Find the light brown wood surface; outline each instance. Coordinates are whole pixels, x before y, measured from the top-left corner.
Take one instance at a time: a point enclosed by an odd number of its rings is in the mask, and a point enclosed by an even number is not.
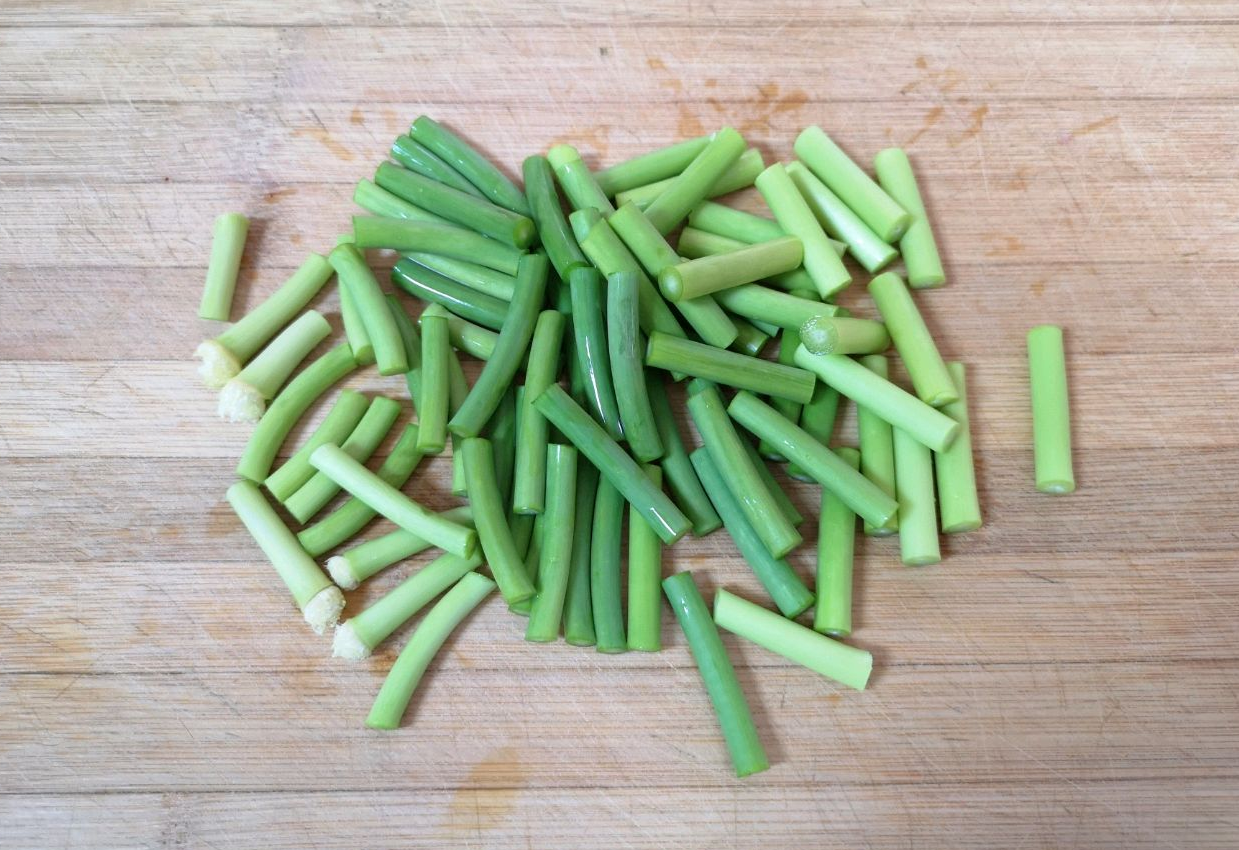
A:
[[[1234,337],[1239,301],[1239,4],[1232,2],[1091,2],[733,3],[332,2],[8,1],[0,5],[0,647],[0,848],[704,847],[1225,848],[1239,847],[1238,366]],[[237,316],[349,225],[351,186],[381,159],[391,138],[423,111],[457,127],[512,171],[526,154],[567,139],[600,164],[730,122],[775,159],[804,124],[821,123],[861,160],[894,143],[913,154],[944,253],[950,285],[918,297],[947,355],[967,362],[986,528],[944,540],[944,563],[915,571],[899,567],[893,540],[860,543],[855,643],[875,653],[875,677],[865,693],[849,691],[727,637],[773,764],[767,774],[735,780],[689,655],[669,618],[663,654],[615,656],[521,641],[521,624],[492,599],[446,647],[397,733],[368,732],[361,722],[408,629],[361,665],[330,659],[221,498],[249,428],[221,424],[188,356],[211,326],[194,318],[214,214],[239,209],[255,220],[237,300]],[[1033,491],[1023,333],[1039,321],[1067,328],[1079,492],[1059,499]],[[674,547],[665,565],[759,598],[757,586],[722,533]],[[446,506],[445,458],[423,466],[409,491]],[[354,612],[422,561],[416,559],[348,597]],[[369,373],[352,383],[402,394],[401,383]],[[795,567],[812,570],[813,522]],[[794,486],[795,498],[815,516],[815,488]],[[320,302],[338,326],[334,294]]]

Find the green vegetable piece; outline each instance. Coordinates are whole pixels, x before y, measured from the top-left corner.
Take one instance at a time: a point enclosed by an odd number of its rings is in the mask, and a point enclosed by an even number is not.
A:
[[[434,153],[408,135],[400,135],[393,141],[390,151],[391,157],[407,169],[433,179],[452,188],[483,199],[483,194],[459,173]]]
[[[743,137],[732,128],[726,127],[716,133],[708,144],[680,174],[674,178],[664,191],[645,208],[646,215],[660,233],[667,234],[686,218],[691,209],[707,197],[713,185],[744,152],[746,148]]]
[[[664,380],[658,372],[651,372],[647,377],[650,402],[664,451],[660,464],[665,481],[675,502],[691,521],[694,536],[702,537],[717,529],[722,523],[693,468],[675,420]]]
[[[379,164],[374,180],[379,186],[422,209],[429,211],[449,221],[519,249],[528,248],[538,235],[533,220],[527,216],[515,213],[476,195],[461,191],[438,181],[389,162]]]
[[[881,239],[841,200],[820,180],[800,162],[791,162],[786,167],[786,171],[828,236],[843,241],[848,247],[849,252],[870,274],[879,271],[899,256],[899,252]]]
[[[420,396],[418,404],[419,432],[418,449],[429,454],[437,454],[443,451],[447,443],[447,432],[446,425],[448,416],[450,379],[449,374],[450,343],[447,318],[440,315],[423,315],[421,319],[421,375]]]
[[[570,446],[552,443],[547,449],[546,472],[546,507],[542,517],[544,533],[541,543],[536,590],[524,639],[536,642],[552,642],[558,638],[565,602],[572,560],[576,495],[577,450]]]
[[[931,451],[901,429],[896,427],[893,432],[896,490],[899,506],[899,533],[901,560],[905,565],[914,566],[935,564],[941,561],[939,545]]]
[[[594,176],[601,190],[610,198],[621,192],[668,178],[673,177],[683,171],[709,142],[711,136],[701,136],[654,150],[598,171]]]
[[[642,462],[653,461],[662,455],[663,449],[650,405],[643,362],[642,342],[638,325],[638,280],[635,274],[622,272],[609,277],[607,285],[607,340],[614,388],[623,432],[635,457]]]
[[[899,242],[899,248],[904,260],[909,285],[914,288],[933,288],[945,284],[945,275],[935,240],[908,156],[900,148],[890,148],[879,152],[874,158],[874,168],[882,189],[913,217]]]
[[[623,431],[613,383],[604,314],[604,280],[595,268],[575,269],[570,276],[569,285],[571,296],[574,339],[574,351],[584,382],[585,397],[591,410],[612,438],[618,440],[623,438]]]
[[[541,514],[545,504],[546,468],[549,441],[547,421],[533,406],[533,399],[540,395],[558,376],[566,320],[563,314],[553,310],[545,310],[538,316],[531,344],[523,391],[518,410],[520,419],[519,438],[516,443],[513,497],[513,510],[519,514]]]
[[[234,422],[256,422],[266,409],[266,402],[274,396],[296,368],[317,345],[330,334],[331,326],[319,312],[310,310],[289,325],[234,377],[229,380],[221,390],[218,405],[218,412],[221,418]]]
[[[347,290],[349,298],[360,314],[366,333],[373,345],[375,359],[381,375],[404,374],[409,368],[402,339],[383,292],[361,253],[354,245],[344,244],[334,248],[328,258],[339,276],[342,290]]]
[[[1076,489],[1072,462],[1069,400],[1062,328],[1052,325],[1041,325],[1030,330],[1027,335],[1031,400],[1032,406],[1036,488],[1042,492],[1057,494],[1071,493]]]
[[[423,538],[402,529],[397,529],[366,541],[328,559],[325,566],[333,581],[344,590],[356,589],[362,582],[397,562],[421,553],[431,547],[431,543]],[[442,512],[443,518],[469,525],[473,519],[470,506],[462,506]],[[475,567],[481,564],[481,555],[475,551],[473,558]],[[416,425],[409,425],[407,429],[415,429]]]
[[[661,612],[662,548],[660,540],[648,524],[640,521],[635,508],[630,506],[628,529],[628,594],[627,646],[629,650],[655,652],[661,650]],[[644,470],[656,486],[661,486],[661,471],[657,466],[647,465]]]
[[[543,156],[529,156],[524,162],[523,168],[526,196],[542,245],[561,280],[567,281],[575,268],[587,266],[589,261],[584,256],[563,214],[550,165]]]
[[[492,163],[452,132],[425,115],[417,117],[408,134],[433,152],[463,176],[493,202],[516,213],[528,216],[529,210],[521,190]]]
[[[780,228],[803,241],[804,267],[811,277],[817,292],[824,298],[830,298],[850,284],[851,277],[821,226],[804,200],[782,164],[776,163],[765,170],[756,180],[756,186],[773,213]]]
[[[799,297],[754,284],[748,284],[716,293],[716,300],[730,312],[743,316],[754,322],[768,322],[777,327],[800,330],[806,322],[819,315],[832,316],[838,315],[840,308],[834,305]]]
[[[943,407],[943,412],[960,423],[960,431],[955,441],[945,451],[935,453],[934,463],[942,531],[946,533],[966,532],[978,529],[982,524],[973,457],[965,383],[965,368],[961,362],[949,362],[947,366],[959,395],[958,400]]]
[[[888,272],[873,279],[869,285],[869,292],[882,316],[895,348],[899,353],[918,398],[937,408],[957,400],[958,394],[930,333],[903,280],[896,274]]]
[[[240,213],[225,213],[216,217],[213,228],[213,237],[205,285],[198,313],[200,318],[227,322],[229,317],[242,255],[248,231],[248,219]]]
[[[706,193],[707,197],[717,197],[753,185],[754,180],[765,166],[761,153],[757,148],[747,148],[710,186]],[[615,198],[617,206],[632,202],[642,209],[647,208],[670,188],[679,175],[653,182],[617,194]]]
[[[813,375],[800,368],[786,366],[654,332],[649,338],[645,361],[648,366],[682,373],[739,388],[749,389],[803,403],[810,399],[815,380]]]
[[[369,400],[357,391],[347,389],[342,392],[325,418],[302,446],[282,465],[262,482],[266,488],[277,501],[283,502],[313,477],[315,471],[309,463],[309,456],[315,448],[325,443],[341,443],[349,436],[368,408]]]
[[[811,126],[802,131],[794,143],[794,150],[798,158],[836,195],[869,226],[879,239],[889,244],[899,239],[912,221],[912,216],[888,195],[817,126]]]
[[[535,589],[526,572],[522,555],[518,550],[503,507],[503,498],[495,477],[495,457],[490,441],[483,438],[466,438],[461,441],[460,449],[464,460],[464,470],[477,533],[487,561],[505,600],[511,605],[530,598],[534,595]]]
[[[485,294],[422,266],[410,259],[406,258],[397,262],[391,273],[391,281],[398,287],[414,297],[437,304],[470,321],[495,329],[501,328],[510,305],[498,298]]]
[[[850,317],[817,315],[811,318],[800,328],[799,339],[809,351],[815,354],[870,354],[882,352],[890,346],[890,338],[884,325],[877,321]]]
[[[856,515],[851,508],[827,488],[823,488],[819,524],[816,583],[817,596],[813,625],[814,630],[835,637],[847,637],[852,631],[852,607],[854,546]],[[843,447],[836,450],[839,457],[853,469],[859,469],[860,455],[854,448]]]
[[[563,615],[563,626],[566,643],[576,646],[594,646],[596,641],[592,607],[591,574],[592,521],[599,480],[598,471],[589,462],[578,462],[574,516],[571,561]]]
[[[695,298],[791,271],[800,266],[803,258],[803,245],[798,238],[785,236],[768,242],[756,243],[731,252],[687,261],[665,268],[659,276],[659,282],[663,295],[673,302]]]
[[[566,197],[574,209],[593,208],[606,217],[615,211],[613,206],[582,159],[576,148],[570,145],[556,145],[549,150],[546,157]]]
[[[598,484],[591,529],[590,572],[591,605],[598,653],[622,653],[628,651],[621,594],[621,539],[624,511],[624,497],[605,477],[601,477]]]

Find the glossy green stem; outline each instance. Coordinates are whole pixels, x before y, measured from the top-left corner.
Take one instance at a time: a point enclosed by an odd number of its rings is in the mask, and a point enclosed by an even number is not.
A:
[[[475,186],[491,201],[505,208],[523,215],[528,215],[529,209],[521,190],[492,163],[481,154],[449,130],[425,115],[418,117],[411,126],[409,134],[412,138],[427,147]]]
[[[945,284],[945,275],[940,256],[910,161],[906,153],[898,148],[890,148],[879,152],[874,158],[874,168],[881,188],[913,217],[899,241],[899,250],[902,255],[909,284],[912,288],[933,288]]]
[[[392,399],[376,395],[358,424],[346,439],[339,445],[341,450],[360,463],[365,463],[375,451],[393,426],[401,411],[400,403]],[[284,502],[285,509],[300,523],[305,523],[331,501],[338,494],[340,487],[330,478],[319,471]]]
[[[524,251],[462,227],[447,224],[377,216],[353,216],[353,226],[356,248],[382,248],[405,252],[427,252],[470,262],[514,276]]]
[[[730,127],[726,127],[716,133],[708,144],[680,174],[671,180],[670,184],[644,209],[647,216],[660,233],[667,234],[686,218],[691,209],[707,197],[716,181],[739,159],[746,149],[745,141],[740,134]]]
[[[411,259],[405,258],[397,262],[391,273],[391,281],[398,287],[414,297],[437,304],[466,319],[492,329],[501,328],[510,306],[500,299],[485,294],[422,266]]]
[[[802,429],[821,444],[829,446],[838,416],[840,404],[840,393],[834,388],[820,381],[815,386],[813,396],[809,402],[802,406],[798,422]],[[796,464],[790,463],[787,471],[789,476],[799,481],[813,481],[812,477]],[[893,496],[893,491],[887,494]]]
[[[708,488],[726,529],[740,553],[779,610],[787,617],[796,617],[813,605],[814,595],[799,578],[785,559],[772,556],[755,529],[746,517],[739,499],[731,490],[705,447],[693,451],[692,462],[699,476]]]
[[[230,314],[239,269],[248,231],[249,220],[243,215],[238,213],[226,213],[218,216],[214,221],[212,242],[205,284],[198,312],[200,318],[227,322]]]
[[[890,346],[890,338],[885,326],[881,322],[865,319],[837,316],[818,315],[811,318],[800,328],[799,337],[806,349],[815,354],[870,354],[882,352]]]
[[[733,350],[746,356],[753,357],[758,357],[772,336],[748,320],[737,316],[732,316],[732,320],[737,329],[737,337],[730,347]]]
[[[1062,328],[1052,325],[1041,325],[1029,330],[1027,338],[1030,390],[1032,406],[1036,489],[1042,492],[1060,494],[1073,492],[1076,486],[1072,461],[1069,397]]]
[[[859,217],[820,180],[800,162],[793,162],[785,166],[788,174],[828,236],[843,241],[848,247],[849,252],[869,273],[875,273],[891,263],[900,254],[897,250],[879,238]]]
[[[802,241],[804,253],[804,267],[812,279],[814,287],[823,298],[830,298],[849,284],[851,277],[821,226],[796,187],[782,164],[776,163],[765,170],[756,180],[756,186],[774,215],[779,227]]]
[[[504,394],[494,414],[488,423],[482,435],[491,441],[495,459],[496,480],[504,505],[510,505],[512,501],[512,489],[515,467],[515,457],[519,426],[518,413],[520,398],[524,391],[524,387],[513,385]]]
[[[800,343],[798,331],[790,329],[783,329],[779,335],[776,362],[789,366],[794,365],[794,351]],[[797,422],[800,418],[801,404],[784,398],[772,397],[769,402],[781,415],[793,422]],[[763,442],[758,445],[759,455],[774,462],[785,462],[786,458],[782,457],[772,446]],[[814,392],[818,387],[815,381]]]
[[[610,483],[618,489],[666,544],[671,545],[689,530],[691,523],[672,501],[642,473],[638,465],[560,386],[552,384],[535,402],[537,409],[580,450]]]
[[[397,562],[414,556],[432,547],[431,543],[423,538],[402,529],[398,529],[366,541],[328,559],[326,566],[333,580],[344,590],[355,589],[362,582]],[[467,525],[473,520],[470,506],[462,506],[442,512],[443,517]],[[481,564],[481,556],[476,551],[473,556],[476,561],[475,566]]]
[[[367,179],[362,178],[356,185],[353,197],[354,203],[376,216],[403,219],[447,225],[452,225],[447,219],[413,204]]]
[[[377,512],[363,501],[351,496],[332,513],[298,533],[298,540],[309,555],[316,557],[350,539],[375,518]],[[399,491],[404,486],[424,456],[416,447],[417,425],[409,424],[387,457],[375,473],[380,479]],[[449,510],[446,515],[453,519]]]
[[[445,313],[448,322],[449,338],[452,347],[479,360],[489,360],[492,354],[499,335],[495,332],[455,315]]]
[[[393,141],[390,151],[391,158],[407,169],[418,173],[454,189],[481,198],[485,197],[481,192],[445,161],[429,149],[408,135],[400,135]]]
[[[515,277],[475,263],[425,252],[412,252],[405,256],[422,266],[443,275],[480,293],[491,296],[508,303],[514,295],[517,283]]]
[[[785,618],[774,612],[720,589],[716,594],[714,606],[714,621],[718,626],[826,677],[858,690],[864,690],[872,669],[872,657],[867,651],[841,643]]]
[[[594,646],[596,641],[592,608],[591,587],[591,548],[593,515],[599,480],[598,471],[586,461],[579,461],[577,468],[576,493],[574,513],[571,560],[563,613],[563,628],[566,642],[575,646]]]
[[[294,377],[269,406],[252,433],[236,469],[236,475],[256,483],[263,481],[270,472],[275,458],[286,437],[312,403],[332,386],[356,369],[357,365],[348,344],[342,344],[325,353]]]
[[[605,653],[622,653],[628,651],[622,603],[621,540],[625,502],[622,495],[606,478],[599,478],[591,526],[590,577],[591,608],[595,630],[597,651]]]
[[[629,651],[657,652],[661,650],[661,598],[660,585],[662,578],[662,545],[654,531],[637,516],[634,508],[630,507],[628,529],[627,642]],[[662,485],[661,468],[648,464],[643,469],[657,487]]]
[[[504,507],[504,500],[495,477],[495,457],[491,442],[483,438],[467,438],[460,441],[468,492],[478,536],[487,561],[505,600],[510,606],[534,596],[535,589],[526,572],[522,555],[517,549]]]
[[[400,333],[382,290],[358,249],[349,243],[334,248],[328,259],[337,272],[342,290],[347,289],[348,296],[360,314],[368,337],[373,345],[375,359],[381,375],[404,374],[409,367]]]
[[[752,244],[728,253],[689,260],[663,269],[659,277],[660,288],[665,297],[674,302],[691,299],[794,270],[800,265],[803,258],[803,246],[798,238],[788,236],[765,242]]]
[[[584,381],[585,396],[589,407],[611,438],[618,440],[623,438],[623,431],[613,383],[604,312],[605,291],[603,278],[596,269],[587,267],[574,270],[569,279],[572,308],[574,350]]]
[[[538,235],[533,220],[525,215],[515,213],[476,195],[461,191],[430,178],[389,162],[384,162],[377,168],[374,179],[377,185],[420,208],[427,210],[449,221],[519,249],[527,249]]]
[[[896,497],[895,476],[895,467],[892,426],[876,412],[865,405],[857,402],[857,430],[861,456],[861,471],[871,481],[892,498]],[[868,355],[858,359],[859,363],[884,381],[889,378],[889,362],[884,355]],[[899,519],[898,514],[883,524],[877,525],[864,521],[864,533],[868,536],[890,536],[898,531]]]
[[[765,166],[761,153],[757,148],[747,148],[710,186],[704,197],[717,197],[753,185],[754,180]],[[677,178],[673,176],[660,181],[643,185],[620,193],[616,195],[616,204],[634,203],[643,209],[647,208],[670,188]]]
[[[401,652],[384,682],[365,721],[368,728],[389,730],[398,728],[410,700],[430,663],[450,634],[495,588],[495,582],[475,572],[467,574],[435,605],[418,626]]]
[[[220,416],[231,421],[256,421],[265,409],[265,401],[271,399],[310,352],[331,333],[331,326],[320,313],[311,309],[286,327],[234,377],[223,388],[219,396],[218,411]]]
[[[949,362],[947,366],[959,395],[958,400],[943,407],[943,412],[960,423],[960,433],[946,451],[935,453],[934,464],[942,532],[947,533],[965,532],[979,529],[982,524],[972,449],[965,380],[965,366],[959,362]]]
[[[535,155],[527,158],[522,165],[527,200],[536,224],[541,243],[561,280],[567,281],[575,268],[586,266],[589,262],[582,252],[562,210],[551,167],[544,157]]]
[[[623,432],[633,454],[639,461],[650,462],[661,456],[663,449],[650,405],[646,384],[642,342],[638,317],[638,280],[634,273],[619,273],[609,277],[607,284],[607,341],[614,388]]]
[[[782,558],[802,542],[802,538],[764,481],[727,413],[724,401],[715,387],[707,387],[688,398],[688,409],[703,443],[715,467],[723,477],[729,491],[739,502],[744,515],[770,554],[776,558]],[[719,501],[713,500],[717,509]]]
[[[615,211],[613,206],[582,159],[576,148],[570,145],[555,145],[548,151],[547,158],[563,191],[573,209],[592,208],[605,216]]]
[[[629,159],[599,171],[594,175],[599,187],[607,196],[612,197],[624,191],[672,177],[683,171],[709,142],[711,137],[707,135],[673,144]]]
[[[747,389],[803,403],[810,399],[815,381],[813,375],[800,368],[786,366],[724,350],[703,344],[655,333],[650,336],[646,352],[645,365],[670,371],[679,372],[735,387]]]
[[[786,492],[781,486],[768,465],[752,442],[741,434],[741,442],[745,451],[753,464],[766,490],[771,494],[778,505],[782,513],[792,525],[798,527],[803,523],[804,518]]]
[[[691,522],[694,536],[702,537],[717,529],[722,523],[696,473],[690,460],[677,425],[664,379],[659,372],[651,372],[647,377],[650,402],[664,451],[660,464],[663,471],[665,481],[672,497]]]
[[[795,361],[800,367],[813,372],[821,379],[855,401],[857,405],[866,407],[893,426],[901,428],[932,449],[939,451],[949,446],[959,430],[959,424],[889,381],[874,374],[859,363],[846,355],[814,355],[802,346],[796,350]]]
[[[868,289],[884,321],[892,342],[904,364],[917,395],[922,401],[937,408],[957,400],[958,394],[930,332],[903,280],[895,273],[887,272],[870,281]]]
[[[566,318],[556,310],[544,310],[538,317],[531,343],[522,396],[518,408],[520,420],[519,437],[516,444],[513,496],[513,510],[520,514],[538,514],[544,510],[547,475],[548,424],[543,416],[534,408],[533,401],[558,377]]]
[[[504,321],[492,357],[486,363],[461,407],[452,417],[448,425],[452,433],[462,437],[477,436],[493,414],[503,394],[511,383],[529,346],[544,298],[549,264],[544,254],[530,254],[522,258],[518,275],[518,288]]]
[[[292,534],[256,486],[250,481],[238,481],[227,490],[227,500],[286,585],[308,622],[320,634],[328,625],[333,625],[343,605],[343,599],[317,564],[301,548]],[[316,615],[312,602],[325,591],[337,598],[338,606],[330,606],[325,617]]]
[[[357,391],[347,389],[342,392],[325,418],[301,447],[262,483],[277,501],[283,502],[314,476],[315,471],[309,463],[309,456],[315,448],[325,443],[341,443],[349,436],[368,408],[369,400]]]
[[[799,297],[755,284],[747,284],[716,293],[716,300],[729,311],[754,321],[769,322],[778,327],[799,330],[806,322],[819,315],[831,316],[838,315],[839,307]]]
[[[677,245],[677,252],[687,259],[697,259],[730,253],[739,250],[752,243],[744,242],[691,227],[686,227],[681,231]],[[771,276],[764,280],[763,284],[786,292],[799,291],[813,291],[815,300],[820,300],[813,283],[812,279],[802,266],[791,271]]]
[[[710,201],[704,201],[695,208],[688,218],[689,226],[686,230],[693,230],[693,238],[702,239],[702,245],[726,245],[703,238],[702,235],[725,239],[734,246],[733,250],[741,244],[752,244],[776,239],[787,235],[777,222],[766,217]],[[841,257],[847,247],[845,243],[830,239],[831,246]]]
[[[798,158],[874,232],[878,238],[889,244],[898,240],[910,224],[913,217],[888,195],[818,126],[810,126],[801,132],[794,143],[794,150]]]
[[[901,559],[905,565],[914,566],[936,564],[941,560],[938,533],[931,450],[896,426],[893,430],[896,490],[899,506],[899,535]]]
[[[737,776],[743,777],[769,769],[769,763],[760,741],[746,700],[715,624],[690,572],[681,572],[664,579],[663,588],[684,634],[719,723]]]
[[[797,465],[824,487],[832,491],[859,515],[880,526],[898,511],[898,504],[859,472],[851,468],[833,452],[750,393],[739,392],[728,407],[731,417],[762,439],[771,443],[786,457]]]
[[[421,330],[421,380],[418,412],[419,426],[418,449],[426,453],[439,455],[447,444],[447,423],[449,403],[449,368],[450,346],[448,321],[444,316],[423,315],[420,322]]]
[[[816,581],[817,596],[813,624],[814,630],[835,637],[847,637],[852,631],[852,607],[854,542],[857,519],[853,510],[827,488],[823,488],[819,521]],[[859,469],[860,455],[854,448],[844,447],[835,450],[839,457],[853,469]]]
[[[541,517],[543,528],[537,575],[537,590],[532,602],[525,639],[534,642],[552,642],[558,638],[564,609],[572,561],[576,495],[577,450],[570,446],[552,443],[547,449],[546,472],[546,507]]]
[[[421,341],[416,324],[408,314],[399,298],[394,294],[387,294],[386,301],[401,338],[409,368],[405,375],[405,382],[415,410],[420,407],[421,383]],[[441,310],[443,316],[451,315],[435,305],[429,305]]]

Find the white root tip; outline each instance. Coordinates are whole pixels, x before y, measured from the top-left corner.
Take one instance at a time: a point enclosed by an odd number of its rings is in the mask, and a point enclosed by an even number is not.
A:
[[[218,402],[218,415],[229,422],[257,422],[266,410],[266,400],[258,389],[238,378],[232,378],[221,390]]]
[[[213,340],[206,340],[199,345],[195,352],[195,356],[203,361],[198,368],[198,372],[206,386],[213,389],[221,388],[241,371],[241,365],[231,351]]]
[[[327,561],[325,565],[326,570],[335,584],[345,590],[355,590],[359,585],[359,580],[353,572],[349,561],[344,556],[332,556]]]
[[[345,601],[342,593],[338,587],[330,586],[320,591],[306,603],[302,610],[305,620],[317,634],[324,634],[328,628],[336,624],[345,605]]]
[[[336,628],[333,640],[333,656],[355,661],[367,658],[371,653],[371,648],[362,641],[354,629],[350,621],[347,621]]]

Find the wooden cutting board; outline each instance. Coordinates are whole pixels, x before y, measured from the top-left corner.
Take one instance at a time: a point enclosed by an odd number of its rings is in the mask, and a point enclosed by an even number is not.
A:
[[[613,18],[594,3],[173,2],[7,0],[0,9],[0,518],[5,580],[0,612],[0,847],[968,847],[1230,848],[1239,845],[1239,630],[1235,629],[1239,376],[1234,337],[1239,299],[1239,7],[1234,2],[981,4],[971,2],[690,4],[654,0]],[[237,303],[239,315],[349,226],[351,189],[420,112],[452,124],[513,172],[526,154],[569,139],[596,165],[731,123],[773,160],[787,156],[798,129],[819,122],[862,161],[893,144],[913,155],[947,262],[949,286],[918,297],[945,353],[967,362],[986,528],[946,540],[940,567],[903,569],[889,540],[860,543],[854,643],[872,650],[877,669],[867,692],[852,692],[728,638],[774,767],[763,775],[735,781],[688,652],[668,619],[663,654],[610,657],[563,645],[531,646],[497,599],[484,606],[438,658],[398,733],[370,732],[361,722],[407,631],[363,664],[340,663],[302,624],[281,587],[221,498],[249,429],[220,423],[188,355],[212,327],[194,317],[214,215],[239,209],[254,221]],[[1057,499],[1033,491],[1023,333],[1040,321],[1066,326],[1080,492]],[[721,533],[668,552],[664,569],[695,569],[705,585],[760,596],[729,541]],[[434,505],[447,505],[445,458],[424,466],[408,489]],[[354,612],[417,565],[398,566],[348,598]],[[403,397],[400,382],[369,375],[352,383]],[[812,571],[813,520],[794,566]],[[794,497],[815,517],[815,488],[795,485]],[[319,305],[337,322],[334,294]]]

